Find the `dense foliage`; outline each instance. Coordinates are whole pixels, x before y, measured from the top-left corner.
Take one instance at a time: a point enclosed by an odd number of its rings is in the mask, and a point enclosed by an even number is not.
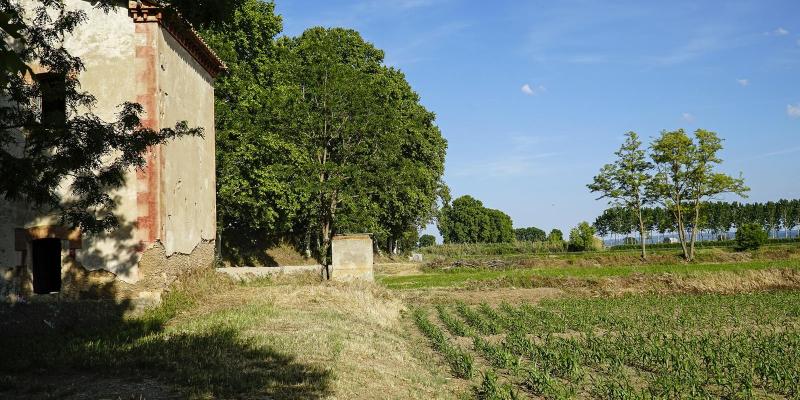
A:
[[[568,247],[570,251],[590,251],[602,249],[602,243],[595,236],[595,228],[587,222],[584,221],[570,231]]]
[[[297,37],[276,37],[281,30],[281,19],[274,13],[274,3],[255,0],[230,0],[212,3],[216,13],[197,11],[192,1],[172,1],[201,28],[201,33],[230,68],[230,73],[217,80],[218,182],[219,226],[226,254],[235,259],[263,251],[264,246],[286,239],[309,254],[315,254],[324,262],[331,237],[336,233],[373,232],[378,245],[392,252],[415,247],[417,230],[435,218],[439,196],[449,201],[442,180],[446,143],[434,122],[435,115],[424,108],[401,72],[383,65],[383,53],[353,30],[312,28]]]
[[[450,204],[445,204],[442,209],[438,218],[438,228],[443,238],[444,243],[506,243],[514,240],[514,233],[511,218],[501,211],[485,208],[482,202],[468,195],[456,199]]]
[[[538,228],[534,227],[528,227],[526,228],[518,228],[514,230],[516,240],[521,241],[530,241],[532,242],[545,241],[547,237],[546,233],[542,230]]]
[[[550,232],[547,237],[547,241],[556,243],[560,243],[564,241],[563,231],[553,228]]]
[[[754,250],[760,248],[769,239],[766,232],[759,224],[744,224],[737,229],[735,238],[737,250]]]
[[[69,9],[61,0],[28,2],[24,14],[18,1],[2,0],[0,4],[0,50],[2,95],[6,100],[0,106],[0,184],[0,197],[36,208],[42,212],[59,215],[63,225],[80,228],[87,232],[98,232],[116,228],[119,224],[115,211],[117,202],[112,191],[124,185],[127,171],[145,166],[145,153],[149,147],[183,135],[201,135],[202,129],[191,129],[185,121],[157,132],[141,125],[142,106],[129,102],[120,105],[118,115],[109,122],[93,113],[96,97],[80,88],[80,79],[85,67],[81,59],[71,53],[62,43],[87,19],[85,11]],[[112,1],[99,1],[94,6],[107,11]],[[34,74],[32,66],[43,73]]]
[[[420,237],[418,241],[418,247],[421,248],[430,246],[434,246],[436,244],[436,240],[434,236],[429,234],[425,234],[421,236]]]

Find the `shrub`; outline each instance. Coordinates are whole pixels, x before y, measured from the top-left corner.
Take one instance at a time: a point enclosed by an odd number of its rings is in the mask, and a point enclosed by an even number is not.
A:
[[[436,243],[434,235],[426,234],[420,237],[418,242],[419,248],[434,246]]]
[[[563,242],[563,234],[561,230],[557,229],[552,229],[549,234],[547,238],[548,241],[552,242],[556,242],[560,243]]]
[[[595,228],[590,225],[589,223],[584,221],[570,231],[569,246],[569,251],[593,251],[602,249],[602,241],[595,237]]]
[[[763,244],[767,242],[768,238],[767,232],[758,224],[745,224],[737,229],[735,238],[736,244],[736,248],[739,250],[754,250],[760,248]]]

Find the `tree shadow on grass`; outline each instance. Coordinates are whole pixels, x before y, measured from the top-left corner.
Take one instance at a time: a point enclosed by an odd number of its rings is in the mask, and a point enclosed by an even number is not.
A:
[[[197,332],[170,332],[164,330],[164,323],[174,315],[168,303],[138,318],[122,317],[130,304],[104,301],[75,301],[63,303],[39,303],[11,306],[0,304],[0,377],[0,398],[71,398],[75,399],[107,397],[116,398],[192,398],[237,398],[316,399],[330,394],[331,374],[327,369],[298,362],[294,357],[241,335],[236,329],[220,325],[205,327]],[[153,380],[161,385],[157,391],[132,389],[124,394],[124,382],[142,382]],[[114,383],[103,385],[85,384],[65,391],[63,382],[89,380],[88,376]]]

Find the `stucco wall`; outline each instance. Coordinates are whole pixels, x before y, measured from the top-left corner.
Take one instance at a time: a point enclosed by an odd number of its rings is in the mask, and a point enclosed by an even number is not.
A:
[[[211,77],[200,65],[165,29],[161,28],[158,35],[159,65],[158,71],[159,123],[162,127],[173,127],[176,122],[186,120],[191,127],[204,127],[204,137],[185,137],[162,146],[161,153],[163,165],[162,178],[162,240],[167,256],[177,253],[188,254],[203,240],[214,241],[216,229],[214,100],[213,83]]]
[[[66,0],[69,9],[80,9],[87,13],[88,20],[77,27],[71,36],[66,38],[65,46],[73,55],[81,57],[86,69],[80,75],[81,89],[87,91],[96,97],[97,101],[93,112],[100,117],[109,120],[113,119],[123,101],[136,101],[136,71],[132,62],[137,38],[134,32],[134,23],[128,15],[126,7],[116,7],[108,13],[94,8],[90,2],[79,0]],[[90,270],[102,268],[114,273],[121,279],[132,282],[137,279],[136,265],[138,261],[133,223],[137,218],[136,187],[130,184],[112,193],[118,204],[116,212],[123,228],[113,234],[84,238],[84,249],[77,251],[77,261]],[[0,268],[20,265],[20,253],[14,250],[14,228],[57,224],[57,217],[30,211],[25,204],[9,204],[3,201],[0,205]],[[128,182],[135,182],[135,171],[130,171],[126,177]]]
[[[94,95],[98,99],[93,112],[103,119],[112,120],[119,111],[119,105],[127,101],[136,101],[137,86],[136,71],[134,63],[136,44],[143,39],[135,33],[134,23],[128,15],[127,8],[118,6],[107,14],[93,7],[91,2],[79,0],[68,0],[68,6],[82,9],[88,14],[87,22],[81,24],[64,43],[72,54],[81,57],[86,68],[79,78],[83,89]],[[135,282],[138,278],[137,264],[139,259],[134,224],[137,217],[137,190],[135,185],[136,177],[135,171],[129,171],[126,175],[126,185],[112,194],[117,200],[117,213],[122,228],[109,235],[85,236],[83,249],[77,252],[77,261],[88,270],[105,269],[115,274],[118,278],[128,282]]]
[[[122,3],[108,13],[95,9],[90,1],[66,0],[68,8],[84,10],[88,17],[64,43],[71,53],[81,57],[86,69],[79,77],[83,89],[97,98],[94,114],[111,121],[124,101],[139,102],[144,108],[143,124],[154,129],[171,126],[182,120],[205,129],[205,138],[186,138],[155,148],[147,155],[148,165],[143,171],[128,171],[125,186],[112,194],[117,200],[117,213],[122,227],[110,234],[94,236],[84,235],[83,247],[75,252],[75,261],[63,262],[65,270],[73,271],[72,276],[89,276],[80,271],[106,270],[122,281],[154,290],[154,276],[165,277],[181,269],[210,265],[213,260],[213,241],[215,237],[215,197],[214,108],[213,83],[210,76],[171,35],[157,23],[135,23],[128,14],[127,4]],[[10,204],[0,201],[0,289],[4,284],[5,272],[21,263],[21,253],[14,250],[14,229],[57,224],[57,218],[29,210],[25,204]],[[30,247],[26,264],[30,265]]]

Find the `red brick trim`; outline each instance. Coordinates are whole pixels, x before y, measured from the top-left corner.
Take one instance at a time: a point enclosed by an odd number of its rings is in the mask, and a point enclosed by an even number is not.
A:
[[[136,102],[142,105],[145,115],[141,122],[144,127],[159,130],[158,111],[158,97],[157,66],[158,62],[157,39],[157,33],[158,25],[150,24],[136,24],[135,31],[137,38],[134,63],[136,74],[137,93]],[[139,250],[144,251],[148,245],[160,239],[160,217],[161,159],[161,146],[157,145],[150,148],[145,155],[146,163],[145,167],[137,171],[137,218],[136,222],[137,234],[140,243]]]
[[[224,63],[210,48],[200,36],[194,28],[175,11],[164,7],[156,2],[143,0],[133,1],[129,0],[128,5],[129,15],[135,23],[157,23],[169,32],[213,78],[227,69]]]

